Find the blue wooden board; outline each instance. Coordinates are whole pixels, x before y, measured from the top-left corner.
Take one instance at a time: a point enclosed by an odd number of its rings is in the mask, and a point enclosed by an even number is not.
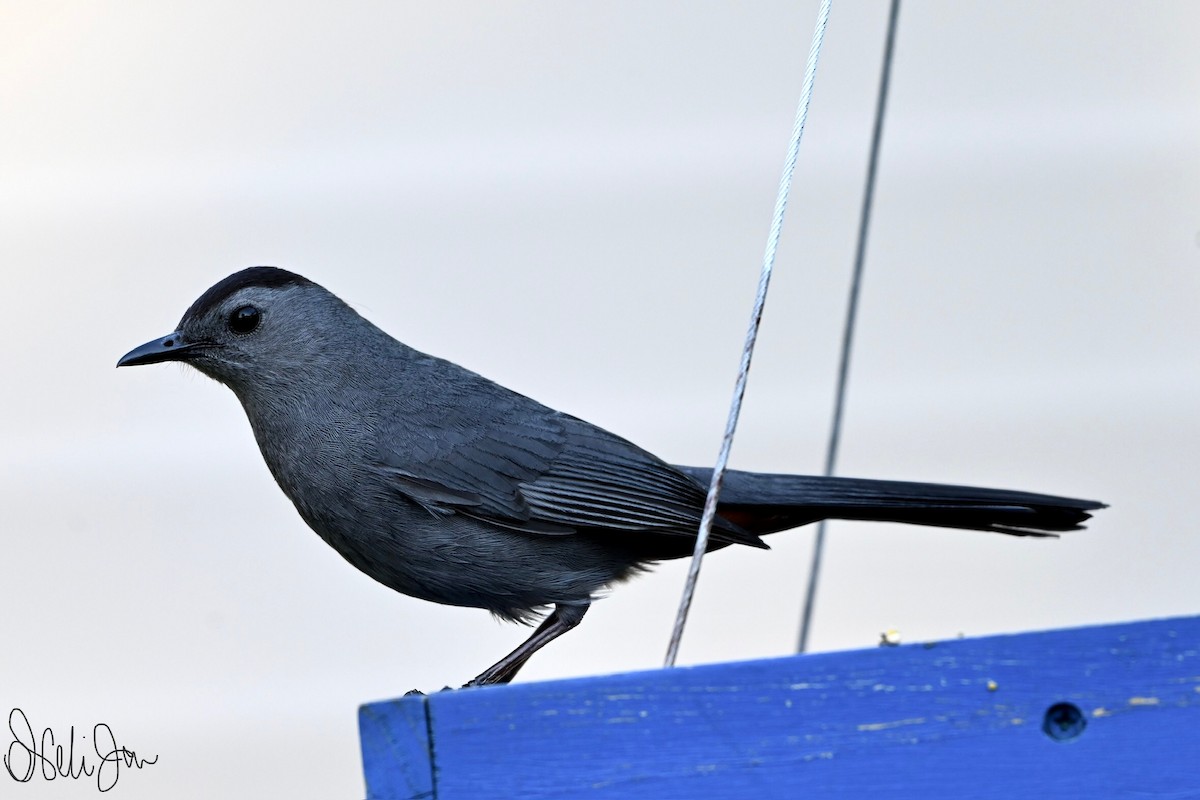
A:
[[[359,726],[362,745],[365,777],[368,787],[380,787],[379,797],[433,798],[433,765],[427,709],[424,697],[412,697],[394,701],[361,706],[359,710]]]
[[[1184,618],[823,654],[438,693],[364,705],[359,717],[368,794],[370,800],[513,798],[852,798],[873,796],[935,798],[1018,798],[1048,795],[1067,797],[1200,798],[1200,617]]]

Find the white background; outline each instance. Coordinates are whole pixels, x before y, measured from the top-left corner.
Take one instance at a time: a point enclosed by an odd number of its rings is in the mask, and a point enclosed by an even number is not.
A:
[[[677,463],[711,463],[718,447],[817,4],[473,3],[18,2],[0,3],[0,296],[2,500],[0,711],[21,707],[38,730],[110,724],[121,743],[160,761],[119,779],[123,798],[361,797],[356,705],[467,680],[527,635],[476,610],[441,608],[392,593],[358,574],[308,531],[267,474],[233,394],[183,367],[112,369],[127,349],[169,331],[192,299],[222,276],[253,263],[286,266],[327,286],[395,336],[617,432]],[[888,627],[909,641],[1200,612],[1194,494],[1200,457],[1197,297],[1200,290],[1200,14],[1194,4],[907,2],[902,13],[840,469],[845,474],[991,485],[1096,498],[1113,504],[1085,532],[1049,541],[849,523],[832,525],[814,639],[816,649],[871,647]],[[810,473],[821,468],[886,16],[886,2],[836,4],[832,18],[733,466]],[[794,646],[811,532],[775,535],[772,552],[721,552],[706,563],[680,660],[689,663],[784,655]],[[661,662],[686,565],[675,562],[618,589],[524,671],[523,681],[655,667]],[[0,797],[94,797],[89,781],[17,784],[0,772]]]

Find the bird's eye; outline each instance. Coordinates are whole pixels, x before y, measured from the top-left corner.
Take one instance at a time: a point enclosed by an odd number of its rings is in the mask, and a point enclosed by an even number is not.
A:
[[[262,316],[256,307],[250,305],[246,305],[238,308],[230,315],[228,324],[231,331],[237,334],[248,334],[254,331],[258,326]]]

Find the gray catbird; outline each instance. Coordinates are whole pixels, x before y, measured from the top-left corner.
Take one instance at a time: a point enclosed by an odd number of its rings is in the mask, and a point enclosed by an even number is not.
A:
[[[549,605],[553,610],[524,644],[472,680],[471,685],[508,682],[537,649],[579,624],[596,592],[659,561],[691,555],[711,470],[671,465],[612,433],[517,394],[455,364],[415,351],[386,334],[324,288],[294,273],[271,267],[252,267],[231,275],[202,294],[183,315],[175,332],[136,348],[120,359],[118,367],[178,360],[229,386],[241,401],[269,470],[309,526],[356,568],[396,591],[433,602],[482,608],[505,620],[528,622]],[[766,548],[760,536],[824,519],[878,520],[1038,537],[1076,529],[1102,503],[1021,492],[921,483],[733,472],[727,475],[709,550],[737,544]]]

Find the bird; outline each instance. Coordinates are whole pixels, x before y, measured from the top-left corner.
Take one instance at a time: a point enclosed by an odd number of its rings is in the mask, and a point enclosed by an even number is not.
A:
[[[465,685],[508,684],[533,654],[580,623],[597,594],[663,561],[692,555],[713,469],[673,465],[614,433],[515,392],[455,363],[418,351],[396,340],[316,282],[279,267],[257,266],[237,271],[206,290],[187,309],[173,332],[135,348],[119,359],[118,368],[178,361],[231,388],[244,410],[267,467],[304,522],[356,569],[399,593],[436,603],[484,609],[502,620],[530,624],[545,616],[523,643]],[[826,519],[886,521],[1038,538],[1078,529],[1104,503],[1044,494],[919,482],[728,471],[706,549],[713,551],[732,546],[767,548],[761,537]]]

